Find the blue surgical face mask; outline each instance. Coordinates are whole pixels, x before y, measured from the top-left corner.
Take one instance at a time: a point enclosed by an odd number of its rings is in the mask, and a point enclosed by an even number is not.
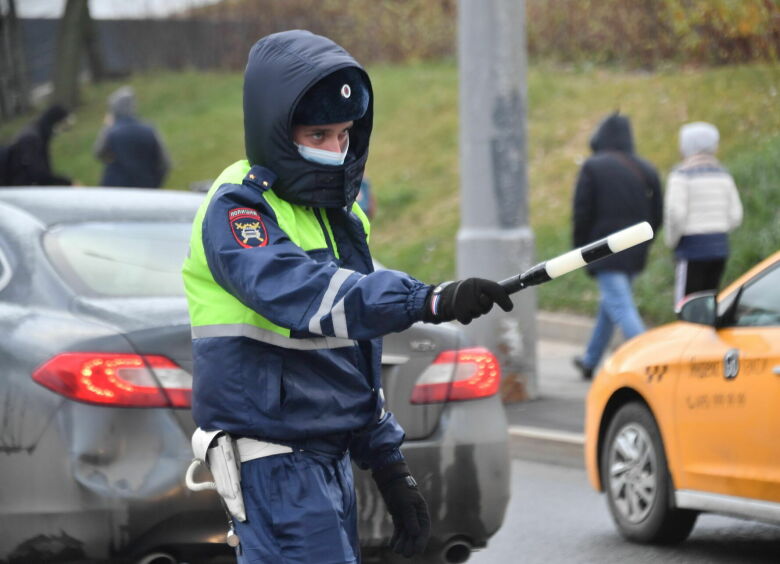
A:
[[[299,152],[305,160],[316,163],[333,166],[339,166],[344,163],[349,147],[349,141],[347,138],[347,142],[343,152],[334,152],[302,145],[296,143]]]

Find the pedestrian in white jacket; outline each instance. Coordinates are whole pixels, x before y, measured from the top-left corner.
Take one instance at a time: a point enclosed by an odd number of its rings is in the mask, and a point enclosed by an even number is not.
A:
[[[668,246],[674,250],[676,260],[675,279],[675,304],[685,296],[694,292],[718,289],[729,253],[728,233],[741,224],[743,211],[736,185],[732,177],[715,157],[719,141],[719,132],[714,125],[703,122],[694,122],[682,126],[679,133],[680,150],[684,160],[673,169],[667,180],[664,208],[665,240]]]

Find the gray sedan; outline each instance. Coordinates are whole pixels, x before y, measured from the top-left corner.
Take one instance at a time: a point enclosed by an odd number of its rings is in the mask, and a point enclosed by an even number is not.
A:
[[[116,189],[21,188],[0,190],[0,504],[0,562],[106,561],[115,562],[205,562],[232,554],[225,544],[226,519],[214,492],[190,492],[184,485],[184,473],[190,461],[192,360],[189,322],[179,270],[187,250],[191,223],[203,195],[171,191]],[[484,546],[501,525],[510,494],[506,421],[497,390],[500,377],[495,357],[485,349],[468,347],[456,325],[418,325],[384,339],[383,374],[387,403],[407,431],[404,452],[428,502],[432,518],[432,538],[424,561],[465,562],[473,548]],[[355,471],[364,559],[382,557],[393,526],[367,472]]]

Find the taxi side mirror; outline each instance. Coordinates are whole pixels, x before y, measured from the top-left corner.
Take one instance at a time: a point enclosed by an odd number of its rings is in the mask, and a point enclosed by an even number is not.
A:
[[[711,326],[715,328],[717,320],[717,309],[716,294],[713,292],[702,292],[689,295],[682,299],[676,308],[678,320]]]

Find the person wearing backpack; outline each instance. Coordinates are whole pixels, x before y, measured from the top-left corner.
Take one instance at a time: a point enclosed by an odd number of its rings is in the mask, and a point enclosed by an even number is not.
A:
[[[634,142],[629,118],[616,112],[603,119],[589,142],[594,154],[584,162],[579,172],[574,195],[573,216],[573,241],[575,247],[581,247],[619,230],[646,220],[655,232],[661,227],[663,208],[660,181],[655,167],[634,152]],[[584,354],[572,360],[584,379],[589,380],[601,360],[616,327],[620,328],[625,338],[629,339],[643,332],[645,327],[633,300],[632,281],[644,268],[650,243],[647,242],[588,265],[587,272],[597,280],[600,292],[600,301],[596,322]]]

